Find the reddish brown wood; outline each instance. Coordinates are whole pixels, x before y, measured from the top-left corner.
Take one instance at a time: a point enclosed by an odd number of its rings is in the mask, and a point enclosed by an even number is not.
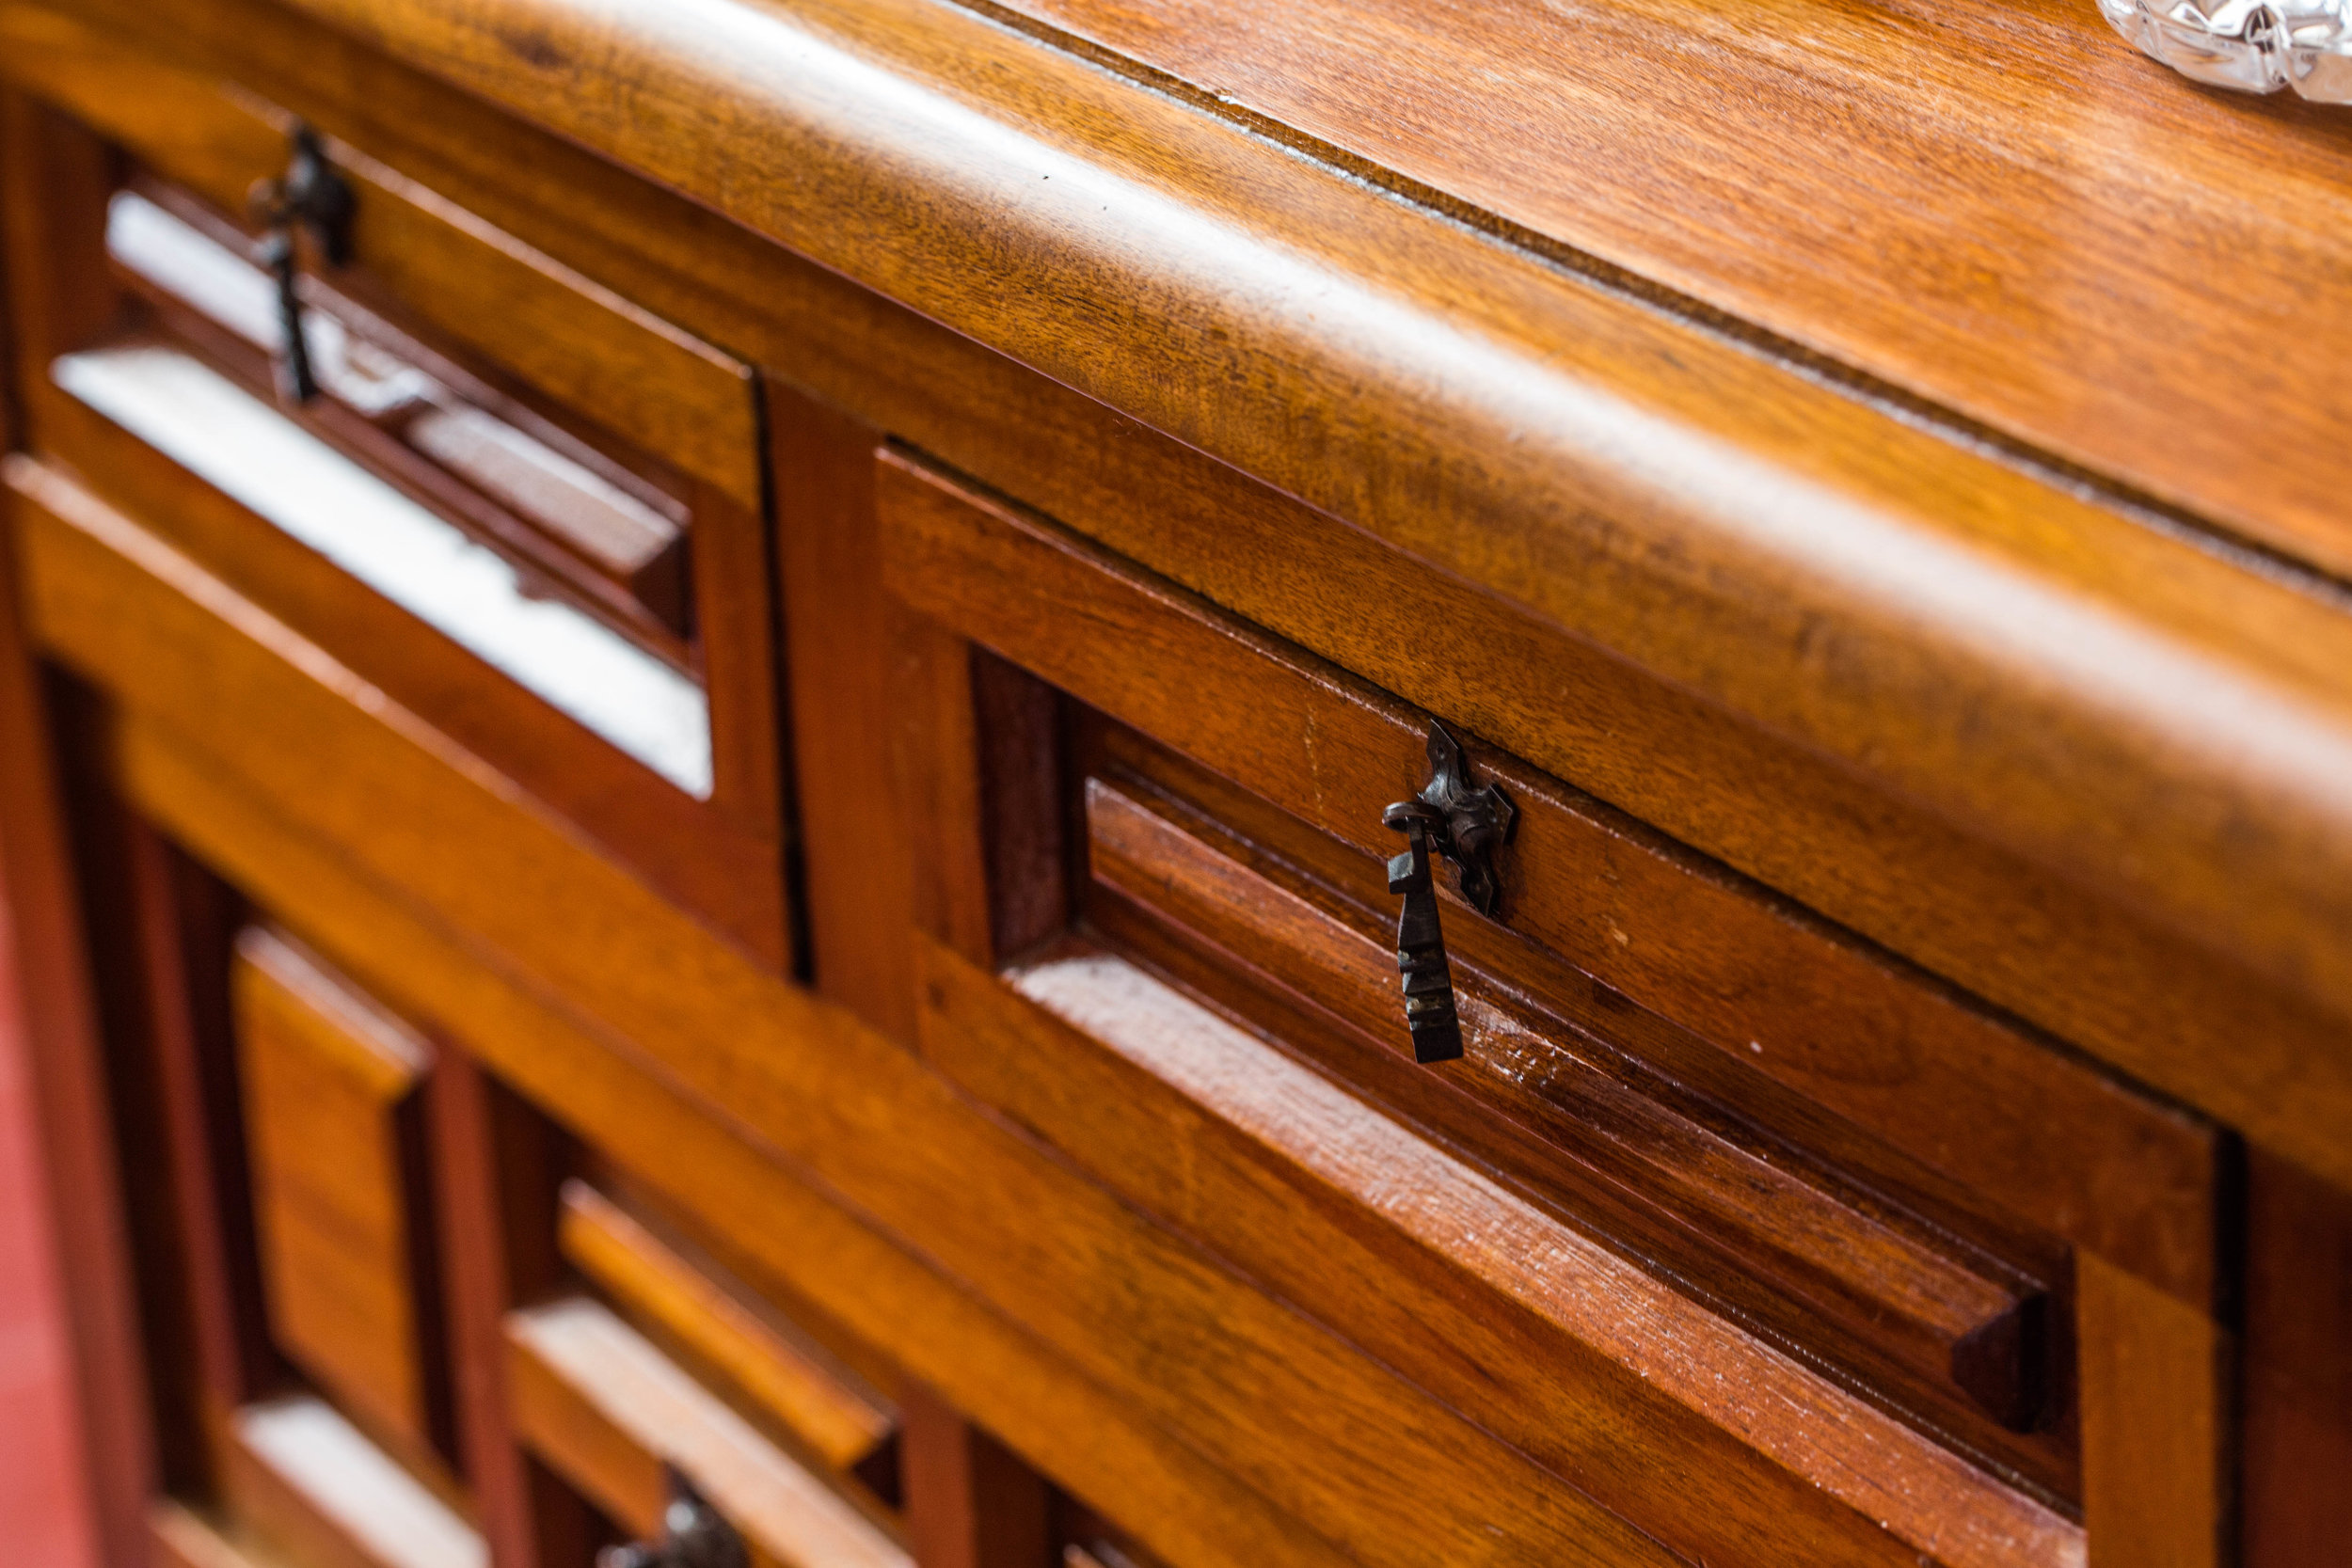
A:
[[[101,334],[121,319],[121,306],[103,262],[104,199],[113,185],[116,161],[107,146],[87,128],[17,90],[0,91],[0,144],[7,160],[0,212],[5,212],[8,273],[20,361],[14,378],[20,397],[33,392],[24,367],[44,364],[56,355]]]
[[[2184,594],[2185,554],[2119,603],[2127,557],[2176,543],[1834,388],[1576,279],[1184,104],[919,0],[624,22],[548,0],[499,17],[566,42],[525,59],[476,11],[440,0],[396,7],[316,0],[304,8],[613,155],[1057,377],[1505,595],[1796,743],[1812,747],[2337,1011],[2352,1006],[2344,940],[2352,833],[2333,785],[2352,740],[2343,671],[2345,629],[2321,597],[2233,571],[2220,595],[2265,598],[2276,616],[2222,621],[2216,596]],[[749,139],[819,177],[775,182],[740,181],[730,150]],[[815,191],[905,190],[848,229]],[[890,113],[861,112],[881,82],[896,81]]]
[[[1189,1447],[1172,1441],[1119,1398],[891,1239],[849,1213],[754,1139],[714,1118],[666,1073],[638,1061],[539,990],[485,962],[469,942],[354,869],[318,839],[294,829],[280,805],[164,733],[135,722],[124,734],[124,769],[151,811],[343,956],[345,962],[420,1016],[461,1016],[473,1022],[485,1060],[596,1145],[641,1171],[671,1209],[710,1208],[704,1224],[757,1276],[886,1344],[905,1365],[1018,1442],[1067,1482],[1119,1506],[1121,1520],[1174,1562],[1269,1562],[1291,1568],[1333,1568],[1351,1560]]]
[[[449,1429],[432,1206],[424,1187],[419,1089],[436,1054],[430,1044],[290,937],[275,928],[252,926],[238,937],[233,984],[238,1053],[268,1321],[276,1342],[347,1412],[406,1456],[429,1443],[447,1452]]]
[[[2352,1532],[2352,1196],[2257,1148],[2249,1154],[2242,1456],[2243,1560],[2249,1568],[2315,1568],[2340,1560]]]
[[[2081,1544],[2074,1526],[1747,1336],[1264,1045],[1118,959],[1079,946],[1012,973],[1015,990],[938,948],[925,972],[926,1053],[1023,1125],[1051,1138],[1122,1194],[1208,1243],[1285,1301],[1343,1335],[1688,1560],[1736,1560],[1783,1549],[1812,1562],[2064,1563]]]
[[[1200,934],[1222,963],[1295,990],[1361,1041],[1333,1061],[1352,1086],[1409,1089],[1433,1081],[1449,1085],[1465,1102],[1445,1127],[1456,1144],[1515,1172],[1546,1200],[1595,1200],[1646,1250],[1677,1254],[1695,1237],[1745,1283],[1766,1281],[1793,1299],[1771,1314],[1777,1327],[1835,1362],[1874,1345],[1943,1394],[2020,1431],[2041,1424],[2043,1291],[1983,1258],[1952,1253],[1931,1227],[1888,1213],[1825,1180],[1795,1148],[1737,1142],[1719,1113],[1713,1126],[1688,1117],[1639,1079],[1613,1076],[1599,1042],[1519,1000],[1468,965],[1454,966],[1467,1036],[1467,1060],[1432,1070],[1360,1074],[1369,1049],[1396,1054],[1401,1036],[1393,942],[1339,918],[1222,854],[1118,785],[1089,780],[1086,816],[1092,870],[1100,881]],[[1685,1276],[1715,1289],[1719,1270],[1685,1261]]]
[[[228,893],[149,826],[135,821],[129,842],[129,868],[138,920],[137,939],[151,1006],[151,1065],[166,1115],[162,1132],[171,1169],[171,1196],[183,1242],[187,1290],[183,1308],[193,1334],[211,1419],[266,1392],[279,1368],[264,1324],[227,990],[230,939],[241,920]]]
[[[502,1321],[516,1305],[552,1285],[557,1271],[550,1250],[555,1175],[543,1122],[518,1104],[461,1049],[443,1049],[426,1086],[437,1198],[440,1208],[449,1338],[456,1393],[458,1452],[495,1568],[580,1562],[590,1555],[594,1527],[584,1511],[538,1480],[515,1435]]]
[[[771,383],[765,390],[775,473],[779,591],[796,771],[802,866],[815,987],[895,1038],[914,1038],[913,983],[902,934],[914,878],[884,719],[896,706],[872,520],[873,432],[785,385]]]
[[[2235,1347],[2231,1335],[2215,1321],[2090,1254],[2076,1259],[2083,1445],[2083,1508],[2091,1568],[2221,1568],[2230,1550],[2226,1536],[2232,1506],[2230,1368]]]
[[[889,622],[897,700],[893,707],[893,760],[916,867],[913,926],[975,961],[991,962],[997,952],[995,896],[989,880],[989,850],[980,828],[984,819],[985,740],[978,729],[973,670],[977,651],[961,636],[899,606]]]
[[[725,810],[698,803],[482,660],[95,413],[51,388],[38,398],[47,439],[120,500],[241,582],[287,620],[352,653],[372,679],[432,716],[452,736],[575,819],[661,889],[781,969],[788,947],[779,821],[770,813],[756,830],[746,824],[762,815],[743,790],[735,788]],[[756,694],[714,700],[713,720],[725,707],[739,728],[756,716],[763,741],[738,738],[743,750],[730,774],[738,786],[757,770],[755,747],[773,744],[774,727]],[[764,546],[748,518],[739,519],[760,563],[755,572],[723,547],[710,550],[730,570],[726,591],[739,595],[765,581]],[[720,660],[759,672],[768,644],[762,629],[758,645]],[[779,760],[770,755],[764,776],[772,786]],[[752,684],[771,691],[765,674]]]
[[[11,62],[154,163],[235,204],[244,177],[219,170],[253,112],[216,92],[206,71],[246,85],[370,147],[553,256],[980,479],[1434,711],[1438,710],[2110,1061],[2348,1180],[2334,1132],[2352,1110],[2336,1069],[2341,1024],[2153,923],[2144,900],[2122,908],[1816,754],[1784,746],[1681,688],[1656,680],[1532,610],[1422,563],[1021,365],[589,154],[330,29],[255,0],[152,0],[112,16],[11,10]],[[2347,664],[2329,641],[2332,611],[2183,550],[2178,542],[2004,467],[1895,423],[1857,438],[1869,489],[1891,475],[1938,519],[1973,518],[2029,555],[2067,563],[2132,602],[2217,631],[2267,627],[2318,676]],[[1818,458],[1846,438],[1803,423],[1822,405],[1745,384],[1738,357],[1708,360],[1698,378],[1767,418],[1763,434]],[[1324,466],[1286,408],[1255,472]],[[1176,393],[1181,417],[1223,416],[1256,372],[1240,367],[1202,394]],[[1577,563],[1544,576],[1541,586],[1630,608],[1635,603]],[[1066,295],[988,293],[985,336],[1001,344],[1008,309],[1041,303],[1052,318]],[[1102,121],[1133,127],[1160,110],[1122,101]],[[1787,622],[1792,647],[1828,646],[1802,618]],[[981,28],[957,57],[981,59],[1003,39]],[[928,280],[993,275],[996,252],[977,270],[932,266]],[[1397,511],[1415,528],[1443,510],[1406,500]],[[1920,702],[1920,716],[1979,711],[1966,703]],[[1378,476],[1378,463],[1330,463],[1340,476]],[[1157,369],[1139,378],[1147,402],[1169,391]],[[1033,80],[1036,55],[996,80]],[[1455,470],[1406,465],[1407,483]],[[1630,612],[1645,629],[1667,625],[1652,608]]]
[[[1070,1371],[1136,1402],[1136,1417],[1215,1449],[1243,1487],[1370,1563],[1418,1562],[1469,1542],[1504,1560],[1658,1561],[1661,1550],[1560,1480],[1345,1345],[1253,1293],[1203,1256],[1024,1141],[845,1011],[767,975],[521,803],[492,791],[410,713],[355,704],[350,674],[175,552],[49,473],[17,463],[9,478],[44,498],[30,525],[40,624],[56,645],[121,692],[162,745],[124,769],[134,779],[151,762],[183,782],[135,795],[184,833],[189,817],[155,804],[186,784],[182,730],[240,735],[238,761],[196,765],[261,790],[288,832],[332,841],[357,875],[378,881],[644,1052],[725,1125],[810,1172],[879,1223],[917,1232],[934,1261],[1070,1361]],[[1399,1433],[1410,1432],[1414,1465],[1433,1481],[1406,1496],[1391,1485]],[[312,925],[300,883],[275,879],[258,894]],[[199,847],[248,879],[236,837],[205,834]],[[533,1092],[556,1103],[574,1098],[562,1077]],[[1515,1513],[1517,1528],[1498,1538],[1486,1525],[1500,1512]],[[201,718],[223,701],[240,703],[235,720]],[[943,1380],[899,1342],[912,1372]],[[194,680],[196,670],[233,670],[235,679]],[[1099,1270],[1106,1255],[1126,1257],[1120,1275]],[[419,1003],[424,1016],[451,1016],[453,1007]]]
[[[972,658],[973,710],[977,746],[981,840],[987,863],[992,941],[1000,960],[1031,947],[1059,932],[1069,921],[1072,869],[1065,839],[1066,799],[1062,784],[1063,740],[1059,694],[1026,672],[981,649]]]
[[[1262,17],[1198,0],[1009,0],[1009,5],[1315,141],[1382,181],[1567,249],[1581,266],[1616,267],[1788,340],[2125,483],[2183,501],[2345,573],[2352,544],[2323,472],[2237,460],[2245,446],[2324,415],[2352,319],[2314,277],[2332,277],[2335,201],[2352,166],[2325,109],[2196,90],[2141,59],[2085,5],[1769,6],[1717,17],[1660,2],[1571,15],[1531,2],[1454,10],[1324,2]],[[2278,337],[2292,345],[2238,379],[2227,344]],[[2171,414],[2191,401],[2217,417],[2182,434]],[[2236,287],[2211,291],[2211,258],[2226,253]],[[2086,145],[2112,149],[2114,162],[2081,159]]]
[[[925,1386],[912,1384],[902,1394],[904,1427],[902,1464],[908,1525],[916,1568],[1047,1568],[1056,1561],[1047,1483],[1017,1456]]]
[[[723,1275],[697,1250],[679,1245],[585,1182],[573,1180],[563,1187],[558,1236],[564,1255],[629,1319],[710,1388],[765,1427],[784,1433],[792,1448],[844,1478],[871,1476],[892,1465],[885,1450],[895,1439],[896,1413],[796,1323]]]
[[[2212,1135],[2007,1025],[1885,956],[1799,914],[1510,758],[1472,747],[1479,768],[1504,782],[1523,816],[1503,863],[1506,925],[1644,1005],[1697,1031],[1729,1057],[1809,1097],[2036,1223],[2118,1256],[2192,1301],[2210,1301]],[[1387,904],[1379,868],[1394,845],[1381,810],[1422,787],[1427,717],[1046,526],[895,465],[885,467],[881,495],[887,581],[922,608],[1092,704],[1255,791],[1362,853],[1351,876],[1364,904]],[[1517,943],[1454,902],[1453,940],[1501,971],[1518,969]],[[2058,1102],[2074,1135],[2061,1149],[2045,1133]]]

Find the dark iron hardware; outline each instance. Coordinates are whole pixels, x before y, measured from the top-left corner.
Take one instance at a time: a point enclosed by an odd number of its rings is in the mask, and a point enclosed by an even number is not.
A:
[[[596,1558],[597,1568],[749,1568],[748,1552],[740,1537],[674,1466],[663,1465],[668,1497],[660,1539],[604,1548]]]
[[[298,233],[307,232],[322,257],[332,266],[348,261],[350,223],[355,202],[351,188],[327,161],[319,136],[310,127],[297,124],[292,135],[292,153],[286,175],[256,185],[252,198],[255,214],[269,228],[258,259],[275,277],[284,343],[278,365],[281,397],[293,404],[309,403],[319,391],[304,331],[298,286]]]
[[[1517,812],[1499,784],[1471,788],[1459,745],[1442,726],[1433,721],[1426,741],[1432,779],[1417,798],[1390,805],[1383,814],[1384,825],[1406,834],[1406,849],[1388,863],[1389,890],[1405,897],[1396,942],[1407,1024],[1417,1063],[1430,1064],[1460,1058],[1463,1047],[1434,879],[1433,856],[1455,864],[1458,891],[1474,909],[1491,917],[1500,909],[1501,890],[1491,861],[1492,852],[1509,838]]]

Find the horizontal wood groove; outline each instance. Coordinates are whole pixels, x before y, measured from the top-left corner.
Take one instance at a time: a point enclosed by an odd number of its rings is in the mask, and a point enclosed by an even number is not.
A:
[[[1005,28],[918,0],[859,7],[706,0],[645,8],[601,0],[304,0],[304,8],[643,170],[832,266],[1317,504],[1778,732],[2352,1013],[2352,627],[2338,608],[2230,565],[1501,247]],[[789,179],[744,179],[746,148]]]
[[[1971,1382],[1965,1370],[1968,1346],[2015,1343],[2041,1293],[2014,1277],[1929,1245],[1918,1234],[1886,1224],[1751,1149],[1744,1149],[1579,1060],[1565,1022],[1544,1017],[1537,1028],[1562,1041],[1548,1069],[1548,1094],[1578,1107],[1570,1117],[1589,1139],[1571,1157],[1591,1180],[1625,1190],[1786,1287],[1793,1282],[1806,1317],[1838,1322],[1840,1340],[1885,1344],[1947,1394],[1957,1390],[2012,1421],[2027,1405],[2023,1357],[2001,1356],[1997,1373]],[[1097,880],[1193,932],[1272,985],[1284,985],[1337,1022],[1391,1048],[1397,1025],[1395,946],[1262,879],[1115,785],[1089,780],[1087,805],[1090,868]],[[1497,1008],[1481,974],[1456,964],[1468,1064],[1435,1069],[1473,1095],[1486,1073],[1506,1078],[1531,1031],[1521,1013]],[[1510,1116],[1486,1100],[1489,1116]]]
[[[1274,1302],[980,1112],[943,1079],[839,1009],[762,972],[536,816],[500,780],[162,542],[37,465],[13,462],[18,509],[37,631],[50,649],[137,712],[175,727],[239,735],[239,772],[266,779],[278,808],[593,1015],[676,1076],[708,1109],[793,1161],[1163,1427],[1362,1562],[1398,1567],[1427,1561],[1663,1566],[1677,1559],[1572,1486]],[[1036,1230],[1007,1231],[1004,1212],[1032,1215]],[[370,781],[364,796],[332,787],[347,776]],[[1489,1521],[1507,1512],[1516,1528],[1501,1537]],[[1408,1494],[1394,1484],[1401,1466],[1419,1478]],[[142,652],[123,642],[124,626],[140,627]],[[1152,1345],[1182,1345],[1181,1357],[1149,1354]],[[626,931],[626,962],[605,944]]]

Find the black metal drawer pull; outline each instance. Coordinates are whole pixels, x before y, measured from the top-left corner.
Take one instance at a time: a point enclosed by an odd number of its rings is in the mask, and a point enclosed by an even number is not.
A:
[[[660,1540],[603,1548],[596,1558],[597,1568],[748,1568],[749,1556],[743,1542],[730,1524],[706,1501],[679,1471],[665,1463],[664,1473],[668,1494]]]
[[[318,388],[304,331],[298,284],[297,230],[308,230],[322,258],[330,265],[342,266],[348,261],[350,226],[355,201],[351,188],[327,161],[319,135],[309,126],[297,124],[292,135],[292,152],[286,175],[255,186],[251,200],[256,214],[269,229],[257,259],[275,276],[284,342],[278,362],[281,397],[291,404],[306,404],[317,395]]]
[[[1430,1064],[1460,1058],[1463,1047],[1433,874],[1433,854],[1454,863],[1461,896],[1480,912],[1492,917],[1501,908],[1501,888],[1491,862],[1492,851],[1509,839],[1517,811],[1500,786],[1491,783],[1472,790],[1459,745],[1442,726],[1433,721],[1426,743],[1432,779],[1416,799],[1391,804],[1383,813],[1384,825],[1406,834],[1406,849],[1388,863],[1389,890],[1405,897],[1396,942],[1407,1024],[1417,1064]]]

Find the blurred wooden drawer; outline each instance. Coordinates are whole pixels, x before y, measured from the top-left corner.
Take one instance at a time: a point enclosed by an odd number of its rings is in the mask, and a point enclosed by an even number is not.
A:
[[[460,1513],[389,1457],[332,1406],[315,1398],[295,1395],[251,1405],[236,1413],[225,1458],[222,1488],[228,1506],[243,1525],[301,1568],[487,1568],[488,1555],[483,1539]]]
[[[432,1062],[432,1048],[280,933],[252,927],[239,939],[232,980],[245,1117],[267,1317],[275,1341],[304,1371],[383,1429],[424,1445],[448,1439],[447,1385],[440,1375],[418,1089]]]
[[[1461,755],[1433,720],[1020,512],[889,451],[877,475],[885,581],[951,637],[907,645],[960,718],[936,722],[909,788],[942,808],[938,840],[920,848],[932,934],[920,963],[925,1052],[972,1090],[1241,1269],[1692,1560],[2070,1564],[2082,1560],[2087,1494],[2164,1446],[2153,1430],[2212,1431],[2220,1393],[2212,1373],[2158,1389],[2111,1360],[2114,1347],[2159,1344],[2213,1367],[2219,1148],[2215,1132],[1471,736]],[[1491,915],[1435,868],[1461,1059],[1417,1066],[1400,986],[1400,935],[1390,805],[1421,796],[1441,765],[1510,802]]]
[[[315,137],[267,103],[126,48],[66,14],[18,6],[7,11],[17,182],[70,194],[10,227],[11,277],[21,318],[43,324],[24,351],[49,370],[28,391],[31,445],[72,467],[466,749],[579,825],[605,850],[777,968],[790,948],[757,389],[748,367],[353,147]],[[282,296],[265,258],[270,234],[291,238],[311,396],[296,395]],[[330,214],[268,227],[264,208],[299,165],[341,194]]]
[[[510,1314],[504,1332],[516,1431],[545,1463],[620,1526],[648,1539],[679,1530],[678,1506],[712,1508],[745,1543],[755,1562],[797,1568],[906,1565],[911,1560],[894,1534],[896,1413],[866,1383],[772,1309],[716,1276],[687,1243],[581,1180],[563,1191],[557,1234],[562,1253],[598,1293],[574,1293]]]

